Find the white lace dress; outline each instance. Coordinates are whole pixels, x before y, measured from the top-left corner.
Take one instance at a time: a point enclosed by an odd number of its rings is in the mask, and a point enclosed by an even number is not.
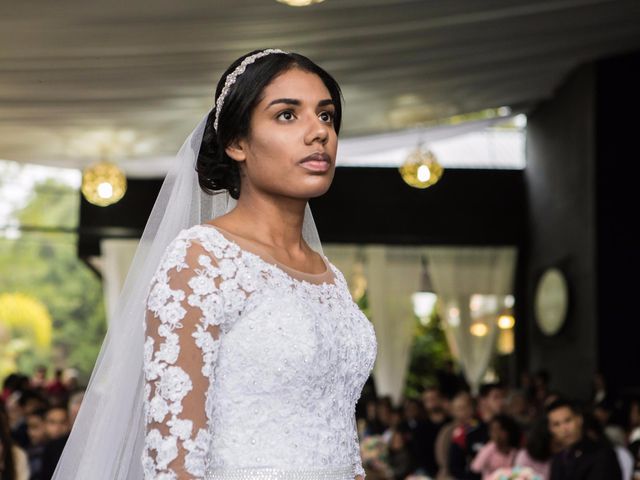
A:
[[[182,231],[167,249],[151,283],[147,304],[144,369],[146,437],[142,459],[146,480],[221,479],[317,479],[352,480],[357,475],[364,475],[355,420],[355,404],[373,367],[377,348],[373,326],[353,301],[342,273],[323,256],[327,269],[321,274],[302,273],[280,264],[254,244],[211,225],[199,225]]]

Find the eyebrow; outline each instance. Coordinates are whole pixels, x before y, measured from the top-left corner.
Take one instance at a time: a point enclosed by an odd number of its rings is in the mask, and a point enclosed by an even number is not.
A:
[[[285,104],[299,106],[301,105],[301,101],[297,99],[287,98],[279,98],[281,99],[276,99],[270,102],[265,108],[265,110],[276,104]],[[332,99],[325,99],[318,102],[317,106],[320,107],[328,105],[335,105]]]

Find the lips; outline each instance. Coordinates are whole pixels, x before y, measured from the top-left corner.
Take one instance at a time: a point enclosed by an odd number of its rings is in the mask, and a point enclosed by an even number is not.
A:
[[[328,171],[331,167],[331,159],[328,154],[320,152],[316,152],[306,157],[299,162],[299,165],[309,171],[323,173]]]
[[[324,162],[330,164],[330,158],[328,154],[321,152],[316,152],[306,157],[299,162],[301,164],[309,162]]]

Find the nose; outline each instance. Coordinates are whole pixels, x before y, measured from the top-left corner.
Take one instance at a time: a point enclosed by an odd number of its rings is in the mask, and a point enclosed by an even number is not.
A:
[[[310,145],[317,141],[319,143],[324,146],[327,142],[329,137],[329,130],[330,126],[323,122],[316,116],[314,115],[315,120],[311,120],[305,139],[306,143]]]

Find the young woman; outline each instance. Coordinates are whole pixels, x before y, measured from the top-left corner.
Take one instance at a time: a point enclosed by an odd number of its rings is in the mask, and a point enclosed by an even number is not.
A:
[[[71,438],[56,479],[86,478],[167,480],[304,479],[363,480],[354,406],[373,367],[377,346],[372,325],[353,302],[343,275],[323,254],[307,200],[326,193],[334,177],[337,140],[341,122],[341,89],[330,75],[303,55],[270,49],[251,52],[235,61],[220,78],[215,95],[215,107],[185,142],[157,200],[123,291],[121,315],[124,319],[111,328],[92,382],[79,413]],[[117,390],[118,400],[106,394],[110,388]],[[113,442],[97,440],[104,435]]]
[[[472,462],[471,471],[482,474],[482,480],[489,480],[494,472],[501,468],[509,468],[515,466],[515,459],[520,446],[521,434],[519,427],[515,420],[508,415],[498,414],[489,423],[489,443],[482,447]]]

